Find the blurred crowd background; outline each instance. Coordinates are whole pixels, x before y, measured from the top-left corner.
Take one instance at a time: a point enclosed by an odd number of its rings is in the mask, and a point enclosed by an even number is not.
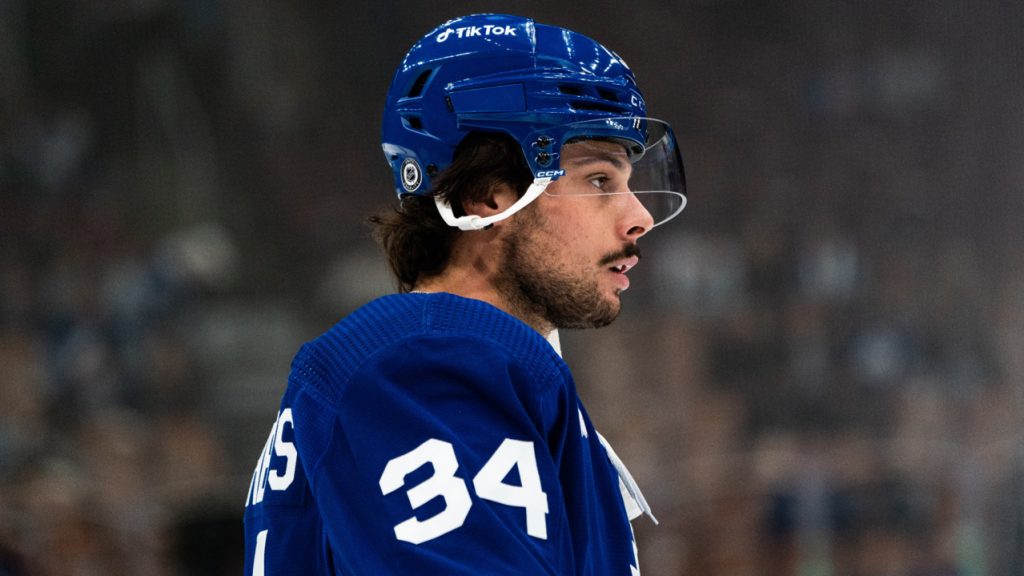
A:
[[[674,124],[686,159],[691,204],[679,218],[644,239],[645,254],[617,324],[600,331],[563,333],[563,344],[588,410],[638,479],[661,522],[637,525],[642,569],[647,576],[1008,576],[1024,574],[1024,30],[1024,5],[1018,0],[842,0],[439,3],[235,0],[0,0],[0,575],[216,575],[241,573],[243,501],[296,349],[360,303],[393,289],[364,219],[392,201],[390,174],[379,147],[379,118],[392,72],[411,43],[449,17],[482,10],[520,13],[586,33],[618,51],[635,69],[653,114]]]

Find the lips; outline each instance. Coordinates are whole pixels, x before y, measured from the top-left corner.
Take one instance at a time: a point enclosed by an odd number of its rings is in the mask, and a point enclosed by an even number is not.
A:
[[[639,263],[641,256],[640,249],[634,244],[626,246],[622,251],[610,254],[601,260],[600,265],[606,266],[612,280],[615,285],[617,293],[628,289],[630,282],[626,274]]]
[[[613,261],[611,266],[607,269],[611,272],[611,276],[616,286],[616,291],[620,292],[628,289],[630,285],[630,281],[626,274],[630,270],[637,265],[639,261],[639,257],[635,256],[628,257]]]
[[[617,273],[624,274],[634,267],[639,263],[639,256],[632,256],[615,262],[608,268]]]

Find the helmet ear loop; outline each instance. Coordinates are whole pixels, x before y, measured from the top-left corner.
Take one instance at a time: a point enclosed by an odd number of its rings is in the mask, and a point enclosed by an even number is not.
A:
[[[503,211],[499,213],[484,217],[474,214],[456,217],[448,200],[438,195],[434,196],[435,204],[439,213],[446,224],[464,231],[483,230],[489,229],[496,223],[508,218],[524,208],[540,196],[551,182],[552,178],[547,177],[543,178],[535,178],[525,193],[515,202]]]

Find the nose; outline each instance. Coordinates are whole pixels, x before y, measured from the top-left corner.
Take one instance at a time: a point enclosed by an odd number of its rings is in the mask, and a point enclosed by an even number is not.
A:
[[[624,207],[622,221],[622,231],[625,239],[634,241],[645,234],[653,228],[654,224],[652,215],[639,199],[635,193],[631,192],[623,196],[626,198],[626,206]]]

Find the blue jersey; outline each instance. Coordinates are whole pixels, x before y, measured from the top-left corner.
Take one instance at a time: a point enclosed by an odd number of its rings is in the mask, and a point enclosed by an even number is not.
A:
[[[483,302],[445,294],[408,294],[383,297],[356,311],[319,338],[303,346],[295,358],[280,409],[251,482],[245,508],[246,576],[432,574],[629,575],[638,573],[630,519],[642,497],[581,406],[569,369],[549,343],[521,321]]]

